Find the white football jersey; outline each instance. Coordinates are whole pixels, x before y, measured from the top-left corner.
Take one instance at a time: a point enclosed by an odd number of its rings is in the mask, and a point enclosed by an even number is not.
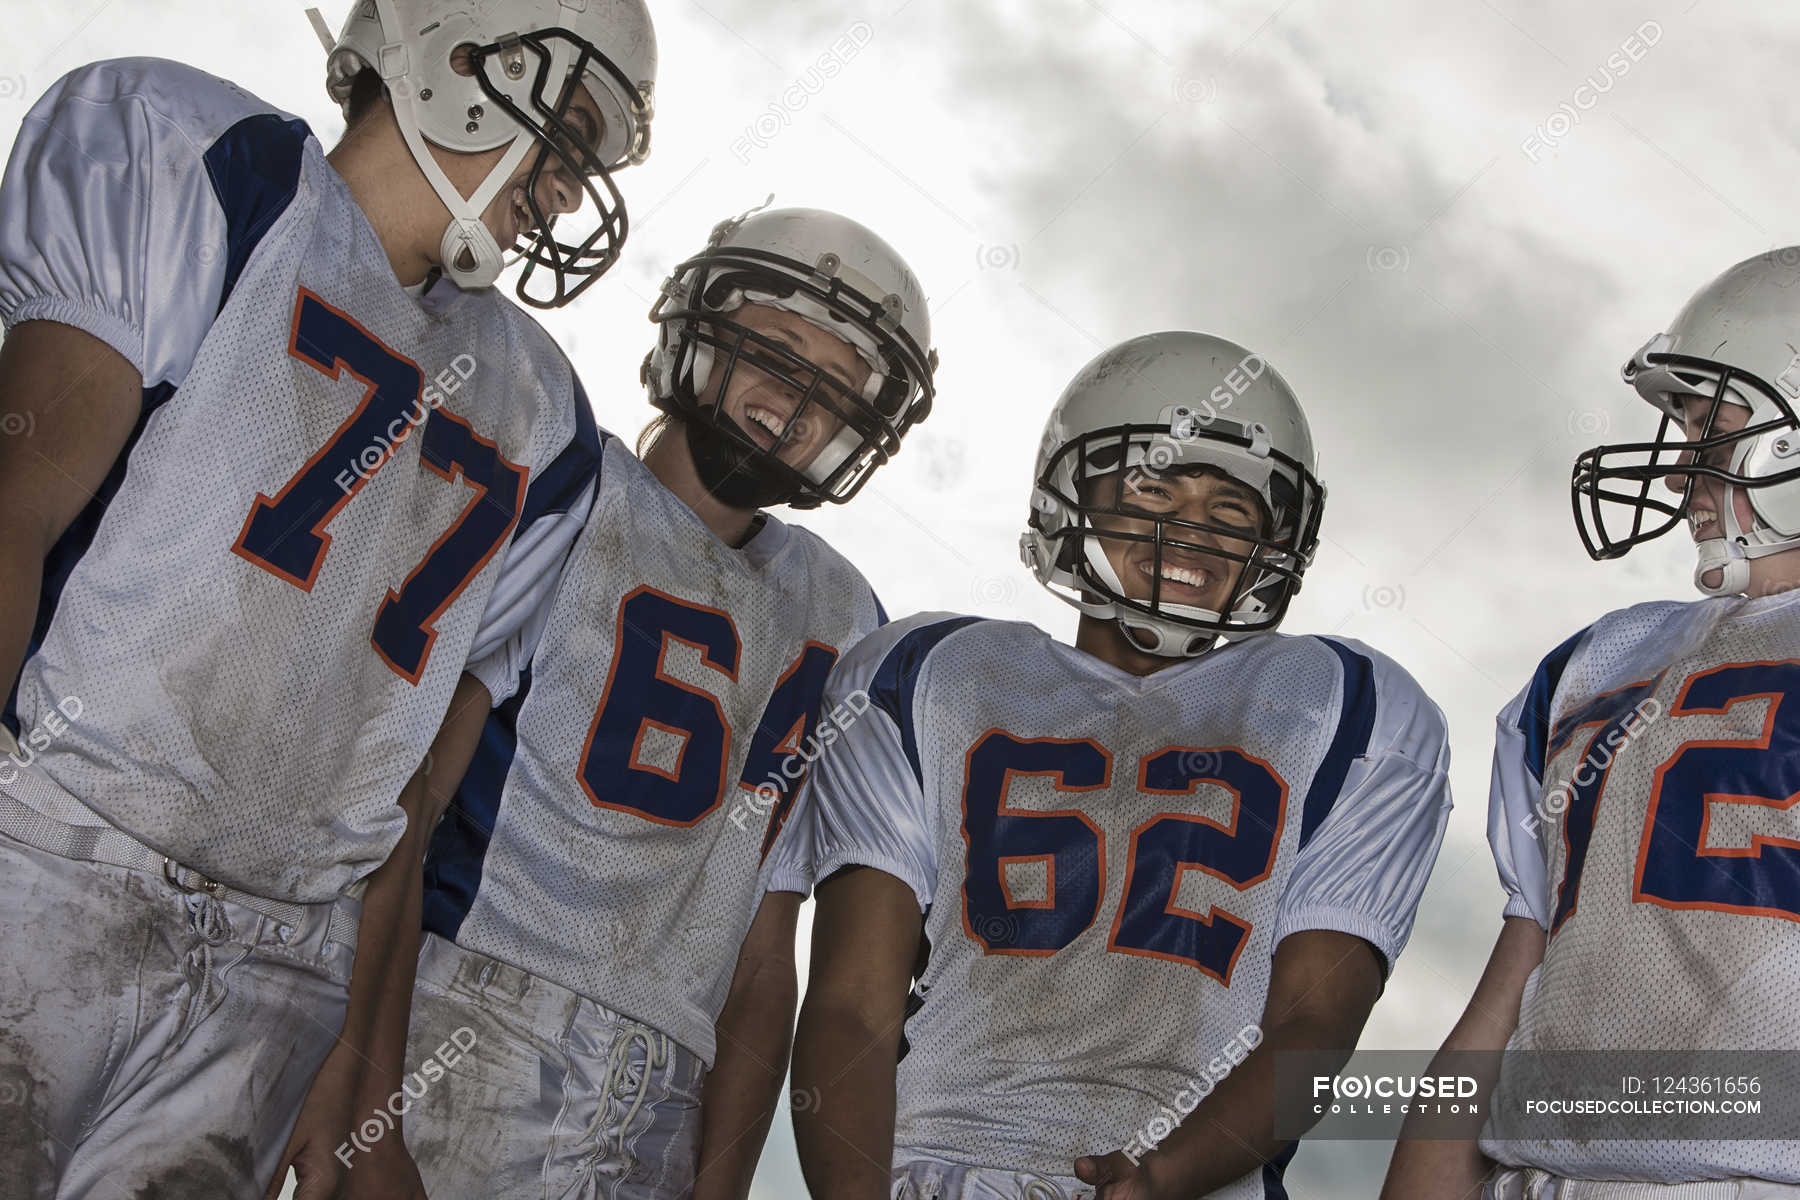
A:
[[[808,765],[845,715],[819,711],[825,680],[838,656],[884,620],[874,595],[856,569],[812,533],[768,516],[745,547],[730,549],[617,439],[609,439],[594,509],[571,555],[523,687],[490,718],[481,749],[433,840],[427,863],[425,925],[429,931],[550,980],[667,1034],[712,1064],[715,1026],[749,925],[765,890],[810,891],[807,825],[792,814]]]
[[[1076,1157],[1123,1149],[1206,1075],[1207,1064],[1262,1016],[1276,944],[1297,930],[1336,930],[1367,939],[1390,965],[1405,943],[1448,817],[1447,744],[1443,716],[1401,667],[1352,640],[1262,635],[1138,678],[1026,625],[927,613],[883,628],[841,662],[826,692],[827,709],[868,694],[869,710],[824,752],[809,787],[818,880],[845,866],[874,866],[910,885],[925,916],[928,962],[918,981],[898,1074],[896,1153],[1053,1176],[1070,1176]],[[1212,1194],[1232,1200],[1278,1194],[1284,1160]]]
[[[460,673],[474,669],[498,699],[514,690],[517,629],[549,592],[590,497],[599,450],[591,412],[565,359],[537,325],[496,292],[463,293],[444,283],[417,297],[400,286],[374,232],[306,126],[230,84],[174,62],[137,58],[91,65],[62,78],[24,118],[0,191],[0,321],[58,320],[96,335],[140,368],[145,388],[141,421],[103,488],[48,556],[37,626],[7,719],[26,735],[72,705],[81,712],[39,750],[32,767],[101,817],[186,865],[250,893],[307,903],[327,900],[384,860],[405,824],[396,799],[435,736]]]
[[[1612,613],[1554,650],[1499,718],[1488,832],[1508,898],[1505,915],[1533,918],[1550,934],[1543,962],[1529,976],[1509,1051],[1793,1051],[1800,1043],[1794,996],[1800,976],[1800,778],[1800,595],[1651,603]],[[1740,1176],[1800,1184],[1800,1143],[1780,1140],[1492,1140],[1482,1146],[1497,1161],[1569,1177],[1679,1182]],[[1519,1105],[1503,1071],[1494,1111]],[[1765,1077],[1793,1056],[1769,1056]]]

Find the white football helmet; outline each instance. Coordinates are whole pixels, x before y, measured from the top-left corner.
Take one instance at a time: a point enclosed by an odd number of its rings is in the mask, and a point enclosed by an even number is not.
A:
[[[659,334],[641,372],[653,405],[683,420],[702,480],[717,498],[738,508],[783,503],[802,509],[847,501],[899,448],[904,434],[931,411],[936,364],[926,300],[918,279],[897,252],[871,230],[841,215],[813,208],[757,210],[718,224],[703,251],[674,268],[650,314]],[[811,360],[731,319],[744,303],[766,305],[796,314],[853,346],[872,370],[860,396]],[[776,379],[799,399],[770,447],[764,450],[722,408],[732,373],[744,361]],[[804,470],[794,469],[778,455],[813,405],[842,421],[842,428]]]
[[[625,207],[611,173],[648,157],[657,54],[653,26],[643,0],[357,0],[327,60],[327,91],[347,112],[353,81],[364,68],[379,72],[412,156],[452,215],[439,249],[443,272],[464,289],[490,286],[506,264],[502,251],[480,216],[531,151],[539,154],[525,191],[535,231],[521,255],[527,264],[516,289],[521,300],[538,308],[558,307],[574,297],[615,262],[629,231]],[[556,217],[542,212],[535,188],[545,167],[579,182],[593,211],[591,230],[578,239],[560,239],[553,233]],[[510,147],[471,198],[459,195],[427,149],[426,142],[466,154]],[[560,115],[576,83],[585,84],[604,118],[598,145],[588,145]],[[538,267],[550,273],[554,287],[546,296],[532,295],[527,286]],[[460,74],[452,67],[452,54],[469,46],[473,74]]]
[[[1749,584],[1749,560],[1800,546],[1800,424],[1795,415],[1800,386],[1800,247],[1778,250],[1738,264],[1701,289],[1678,314],[1668,331],[1651,339],[1623,368],[1623,379],[1662,414],[1654,441],[1596,446],[1577,457],[1572,482],[1575,519],[1585,547],[1594,559],[1615,558],[1685,522],[1692,499],[1694,477],[1705,474],[1726,484],[1719,522],[1726,536],[1699,542],[1694,583],[1706,595],[1729,595],[1744,591]],[[1688,442],[1683,435],[1683,399],[1692,395],[1712,400],[1700,440]],[[1744,428],[1728,434],[1711,433],[1721,403],[1736,404],[1750,410]],[[1652,492],[1670,475],[1687,478],[1678,501],[1663,500]],[[1740,525],[1733,500],[1741,488],[1754,514],[1750,528]],[[1717,570],[1721,582],[1710,586],[1702,580]]]
[[[1129,640],[1145,652],[1172,657],[1202,654],[1218,640],[1272,630],[1280,622],[1313,557],[1325,498],[1306,417],[1288,383],[1260,356],[1224,339],[1194,332],[1163,332],[1135,338],[1102,353],[1075,376],[1050,414],[1037,457],[1032,509],[1021,543],[1023,561],[1049,590],[1090,617],[1117,620]],[[1130,598],[1104,550],[1107,540],[1154,541],[1158,564],[1167,547],[1238,561],[1243,567],[1224,612],[1162,601],[1160,565],[1148,600]],[[1127,500],[1135,479],[1186,467],[1212,468],[1248,486],[1261,497],[1268,519],[1260,537],[1241,529],[1150,514]],[[1096,527],[1096,514],[1154,522],[1152,534],[1129,534]],[[1224,538],[1249,544],[1244,554],[1232,553],[1217,543]],[[1091,495],[1087,483],[1111,476],[1111,490]]]

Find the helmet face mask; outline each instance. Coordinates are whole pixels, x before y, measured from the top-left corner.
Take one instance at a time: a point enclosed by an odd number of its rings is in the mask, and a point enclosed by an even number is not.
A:
[[[651,313],[659,338],[643,370],[653,403],[685,424],[702,480],[718,499],[737,508],[784,503],[802,509],[848,501],[899,448],[905,432],[930,413],[935,365],[922,295],[903,261],[869,232],[838,216],[806,210],[778,210],[726,222],[715,232],[710,248],[676,267]],[[847,344],[869,371],[860,392],[834,370],[749,324],[748,305],[783,310]],[[774,416],[780,428],[748,430],[727,410],[730,397],[757,384],[792,406]],[[849,254],[826,248],[848,241],[859,243],[863,267],[891,280],[891,292],[848,264]],[[818,447],[804,462],[793,462],[793,445]],[[803,243],[816,253],[799,258]]]
[[[1786,396],[1757,376],[1719,361],[1670,353],[1659,348],[1659,338],[1626,365],[1625,379],[1649,394],[1662,415],[1652,441],[1596,445],[1577,457],[1571,484],[1575,521],[1585,549],[1596,560],[1613,559],[1684,524],[1692,512],[1696,480],[1705,476],[1726,485],[1726,510],[1733,492],[1741,489],[1761,518],[1758,492],[1800,480],[1800,456],[1770,472],[1753,469],[1766,445],[1775,456],[1800,450],[1800,421]],[[1717,514],[1741,555],[1759,557],[1750,531],[1740,528],[1734,511]],[[1706,415],[1696,439],[1688,438],[1682,402],[1687,396],[1706,400]],[[1749,416],[1743,427],[1720,432],[1718,418],[1727,405],[1747,408]],[[1671,478],[1683,481],[1677,493],[1664,486]],[[1763,553],[1786,547],[1774,544]]]
[[[532,230],[517,260],[527,264],[515,289],[521,302],[548,309],[569,302],[617,260],[628,232],[624,203],[612,177],[621,167],[643,161],[649,150],[657,53],[650,16],[642,0],[357,0],[327,60],[327,89],[348,116],[356,79],[365,70],[379,75],[409,153],[449,214],[435,258],[452,283],[467,290],[489,287],[509,262],[484,214],[516,186],[524,195],[519,231]],[[464,155],[503,151],[469,195],[450,180],[433,149]],[[593,146],[568,118],[582,87],[598,120]],[[544,211],[552,183],[578,206],[561,218]]]
[[[1134,646],[1155,653],[1190,655],[1208,649],[1221,636],[1245,636],[1274,629],[1283,618],[1315,549],[1324,491],[1308,465],[1264,445],[1270,470],[1234,472],[1228,452],[1253,449],[1257,436],[1216,420],[1209,431],[1184,409],[1172,419],[1187,426],[1127,425],[1098,429],[1070,438],[1052,453],[1039,475],[1033,525],[1069,583],[1046,579],[1051,590],[1090,614],[1115,616]],[[1252,498],[1235,504],[1255,525],[1180,516],[1177,508],[1159,508],[1142,499],[1148,489],[1186,474],[1212,474],[1239,485],[1230,492]],[[1147,595],[1137,594],[1121,577],[1107,550],[1117,548],[1129,560],[1134,545],[1148,546]],[[1165,581],[1167,569],[1177,566],[1206,578],[1206,597],[1185,586],[1177,596]],[[1212,442],[1226,453],[1178,455],[1170,442]],[[1038,514],[1053,505],[1063,516],[1059,522],[1040,522]],[[1222,588],[1213,578],[1214,572],[1230,578]]]
[[[624,199],[612,176],[616,170],[643,162],[649,154],[652,101],[647,88],[632,83],[608,57],[565,28],[540,30],[471,49],[471,67],[484,95],[537,140],[535,157],[523,189],[533,228],[518,255],[525,265],[514,291],[524,304],[543,309],[556,308],[574,299],[618,260],[630,229]],[[601,154],[619,141],[618,116],[609,117],[597,96],[603,126],[590,141],[570,122],[568,114],[576,89],[602,72],[621,93],[634,98],[631,141],[609,162]],[[577,214],[546,214],[540,202],[545,173],[569,180],[584,200]],[[504,89],[503,76],[526,73],[528,60],[536,63],[526,111]],[[551,74],[557,43],[565,44],[574,60],[559,89]],[[550,289],[535,294],[529,285],[539,272],[548,273]],[[610,89],[590,88],[590,92],[611,98]]]
[[[1578,456],[1570,482],[1574,516],[1583,545],[1593,559],[1615,558],[1693,518],[1700,499],[1716,510],[1717,529],[1706,537],[1707,521],[1696,524],[1695,586],[1704,594],[1721,597],[1751,590],[1753,560],[1800,548],[1800,355],[1795,332],[1800,331],[1800,248],[1788,248],[1739,262],[1696,292],[1662,334],[1655,336],[1623,366],[1623,380],[1662,415],[1653,441],[1596,446]],[[1657,485],[1674,485],[1672,501],[1656,494]]]
[[[694,392],[695,371],[677,371],[677,404],[690,430],[697,424],[731,448],[730,473],[742,477],[731,492],[751,497],[756,506],[800,501],[803,508],[809,491],[847,500],[871,468],[898,449],[900,434],[884,416],[873,415],[837,374],[765,333],[725,314],[695,316],[676,335],[685,344],[676,351],[691,361],[702,354],[710,359],[705,388]],[[728,401],[745,391],[774,392],[793,406],[773,430],[733,417]],[[791,449],[797,446],[813,450],[803,461],[796,461]]]

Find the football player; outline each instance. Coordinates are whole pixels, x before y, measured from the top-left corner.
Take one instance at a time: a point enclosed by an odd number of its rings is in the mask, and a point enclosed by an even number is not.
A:
[[[638,0],[367,0],[356,5],[331,56],[328,82],[350,125],[329,155],[303,123],[233,85],[172,61],[131,59],[90,64],[59,80],[23,120],[0,191],[0,512],[0,673],[20,754],[0,761],[0,1073],[10,1103],[0,1129],[0,1177],[9,1196],[256,1196],[275,1175],[307,1086],[332,1045],[350,994],[381,991],[396,938],[415,936],[426,752],[445,723],[469,723],[515,688],[512,642],[522,619],[545,602],[592,493],[601,447],[575,376],[545,333],[493,287],[507,247],[522,245],[521,295],[535,304],[565,303],[612,262],[626,229],[611,174],[647,149],[655,55],[649,17]],[[327,1092],[346,1098],[362,1086],[371,1030],[349,1029]]]
[[[1506,899],[1503,927],[1474,997],[1444,1046],[1446,1051],[1792,1051],[1800,1042],[1788,974],[1800,966],[1800,830],[1792,807],[1800,778],[1800,419],[1799,247],[1740,262],[1704,288],[1624,366],[1624,378],[1661,416],[1654,441],[1597,446],[1578,457],[1572,484],[1578,529],[1591,556],[1607,560],[1685,524],[1698,547],[1694,581],[1704,600],[1648,602],[1607,615],[1554,649],[1498,719],[1488,829]],[[1793,1140],[1498,1139],[1492,1125],[1483,1141],[1401,1141],[1383,1195],[1402,1200],[1486,1195],[1510,1198],[1679,1198],[1800,1196],[1800,1149]],[[1491,1112],[1519,1110],[1513,1075],[1502,1068]]]
[[[863,697],[866,711],[825,750],[809,785],[818,885],[811,973],[795,1049],[795,1119],[802,1164],[814,1195],[844,1198],[1262,1197],[1275,1194],[1295,1146],[1273,1136],[1272,1056],[1301,1048],[1349,1054],[1409,929],[1448,815],[1446,728],[1436,707],[1394,662],[1353,640],[1274,634],[1312,558],[1324,500],[1307,421],[1287,383],[1261,357],[1218,337],[1175,331],[1136,338],[1104,352],[1077,375],[1051,413],[1040,448],[1023,551],[1038,580],[1082,612],[1073,647],[1028,624],[927,613],[887,626],[842,659],[825,690],[828,711]]]
[[[889,245],[858,223],[825,211],[777,208],[722,222],[702,251],[674,269],[652,314],[658,337],[643,369],[650,400],[662,413],[640,461],[621,440],[606,439],[598,495],[541,631],[532,630],[524,685],[494,712],[452,807],[431,844],[409,1050],[405,1135],[433,1199],[551,1196],[743,1197],[786,1071],[796,989],[793,955],[796,912],[811,883],[805,823],[792,817],[798,787],[837,713],[819,711],[824,680],[839,655],[886,619],[863,576],[819,538],[762,510],[779,504],[801,509],[850,500],[931,408],[934,365],[926,301],[914,274]],[[352,1160],[352,1181],[372,1170]]]

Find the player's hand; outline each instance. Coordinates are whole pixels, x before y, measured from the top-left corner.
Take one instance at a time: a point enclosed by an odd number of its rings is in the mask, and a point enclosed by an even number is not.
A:
[[[278,1200],[291,1166],[298,1178],[294,1200],[338,1200],[344,1193],[346,1168],[335,1152],[349,1134],[351,1101],[361,1076],[360,1058],[342,1043],[329,1054],[314,1079],[278,1167],[265,1194],[265,1200]]]
[[[265,1200],[278,1199],[290,1165],[298,1178],[293,1200],[427,1200],[422,1180],[404,1141],[402,1129],[397,1124],[370,1143],[366,1151],[353,1147],[348,1141],[350,1105],[321,1090],[316,1081]]]
[[[340,1200],[426,1200],[426,1192],[415,1163],[405,1145],[401,1128],[397,1126],[366,1153],[352,1158],[351,1168],[345,1175],[345,1187]]]
[[[298,1180],[293,1200],[425,1200],[426,1195],[420,1175],[405,1145],[400,1125],[374,1121],[378,1136],[352,1142],[351,1135],[364,1079],[365,1058],[347,1043],[341,1043],[329,1054],[314,1081],[265,1198],[278,1200],[291,1166]]]
[[[1082,1182],[1096,1185],[1095,1200],[1161,1200],[1152,1190],[1150,1177],[1143,1160],[1135,1162],[1121,1150],[1104,1156],[1084,1156],[1075,1162],[1075,1174]]]

